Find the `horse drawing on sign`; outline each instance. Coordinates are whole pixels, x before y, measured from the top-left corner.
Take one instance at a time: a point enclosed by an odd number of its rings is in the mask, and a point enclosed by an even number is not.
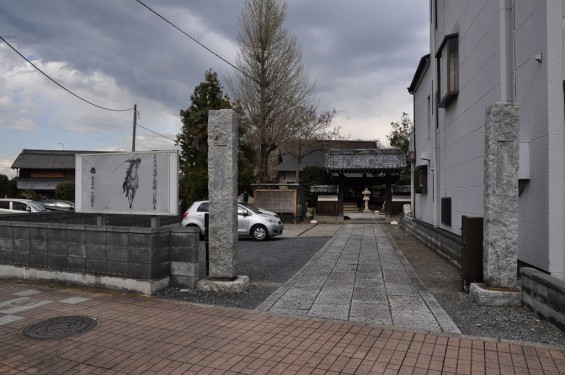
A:
[[[124,182],[122,186],[123,187],[123,191],[128,199],[129,203],[129,207],[131,210],[133,201],[136,191],[138,188],[139,181],[138,176],[138,170],[141,159],[139,158],[131,159],[127,160],[129,164]]]

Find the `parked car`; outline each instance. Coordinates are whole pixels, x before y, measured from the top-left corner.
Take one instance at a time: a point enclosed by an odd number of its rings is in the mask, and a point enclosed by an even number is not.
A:
[[[45,200],[38,202],[47,209],[50,210],[55,211],[53,210],[60,211],[74,211],[75,207],[75,203],[70,201],[62,200],[57,200],[54,199],[50,200]]]
[[[0,198],[0,213],[26,213],[43,212],[48,211],[42,205],[35,201],[27,199],[7,198]]]
[[[278,214],[274,212],[257,207],[254,206],[247,202],[239,201],[237,203],[247,208],[254,209],[255,209],[264,214],[270,215],[273,216],[278,217]]]
[[[283,225],[280,219],[271,215],[264,214],[253,207],[247,207],[238,202],[238,235],[241,237],[251,237],[257,241],[262,241],[275,236],[281,235],[283,231]],[[209,201],[197,201],[192,204],[183,215],[181,223],[182,227],[198,227],[202,239],[205,231],[205,214],[209,212]]]

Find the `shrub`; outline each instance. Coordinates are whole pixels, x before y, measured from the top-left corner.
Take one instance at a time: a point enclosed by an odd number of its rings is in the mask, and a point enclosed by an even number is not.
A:
[[[66,181],[60,183],[56,186],[55,195],[57,199],[66,200],[74,202],[75,200],[75,183],[72,181]]]

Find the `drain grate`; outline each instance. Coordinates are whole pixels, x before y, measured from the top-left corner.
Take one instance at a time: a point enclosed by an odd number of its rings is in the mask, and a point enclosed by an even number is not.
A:
[[[62,316],[49,319],[32,324],[24,329],[23,334],[31,338],[44,339],[64,338],[73,335],[84,333],[89,331],[96,327],[97,323],[96,319],[84,316]]]

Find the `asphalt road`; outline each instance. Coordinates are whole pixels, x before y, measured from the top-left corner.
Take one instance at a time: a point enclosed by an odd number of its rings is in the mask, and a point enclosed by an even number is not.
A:
[[[311,258],[332,237],[277,237],[268,241],[258,242],[248,239],[239,239],[238,244],[239,260],[237,270],[237,274],[249,276],[251,285],[247,291],[239,294],[203,292],[194,290],[171,288],[158,292],[157,297],[177,299],[191,302],[247,309],[253,309],[257,306],[301,269]],[[199,256],[201,276],[205,276],[206,265],[205,260],[205,243],[200,240],[200,252]]]

